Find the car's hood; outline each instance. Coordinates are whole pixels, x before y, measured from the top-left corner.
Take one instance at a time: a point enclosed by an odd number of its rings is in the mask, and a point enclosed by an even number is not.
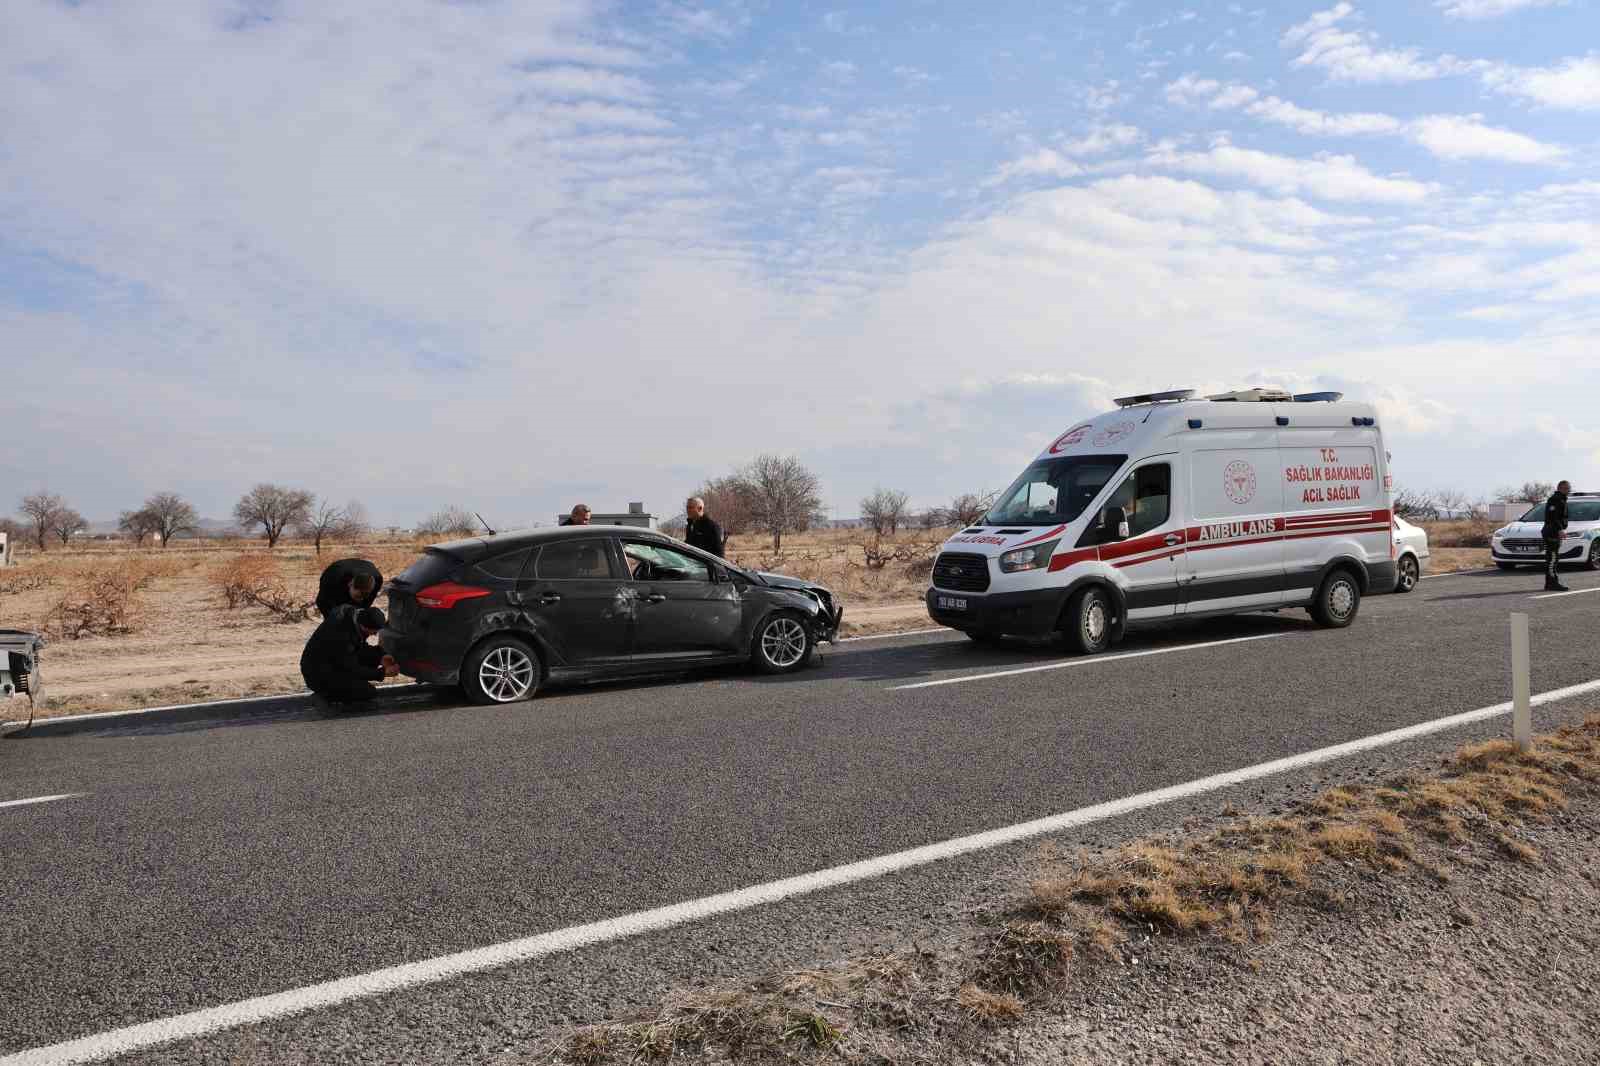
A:
[[[761,579],[762,583],[772,587],[798,589],[815,589],[824,587],[814,582],[810,582],[787,575],[761,571],[755,571],[754,575]]]

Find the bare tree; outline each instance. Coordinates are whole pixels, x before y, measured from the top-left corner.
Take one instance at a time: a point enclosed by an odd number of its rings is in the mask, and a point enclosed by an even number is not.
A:
[[[452,505],[435,512],[418,524],[416,530],[417,534],[428,537],[463,536],[471,534],[479,527],[474,515],[467,509],[456,505]]]
[[[860,505],[862,515],[878,536],[892,535],[898,532],[899,526],[908,519],[909,497],[906,493],[877,487],[873,494],[861,500]]]
[[[177,493],[162,492],[153,495],[146,500],[142,510],[152,523],[151,531],[158,535],[164,548],[172,539],[184,533],[197,533],[199,528],[199,516],[195,508]]]
[[[1393,509],[1396,514],[1409,520],[1424,521],[1439,519],[1439,503],[1433,494],[1406,488],[1396,490],[1393,499]]]
[[[1545,502],[1554,491],[1554,484],[1549,482],[1530,481],[1517,488],[1504,488],[1497,491],[1495,497],[1497,501],[1507,503],[1525,503],[1532,505]]]
[[[772,534],[774,552],[780,551],[784,532],[802,532],[824,518],[818,478],[795,458],[766,454],[758,457],[736,476],[744,487],[751,509],[752,526]]]
[[[1471,497],[1465,492],[1452,489],[1444,489],[1435,493],[1438,502],[1440,515],[1459,519],[1478,520],[1487,519],[1487,511],[1484,503]]]
[[[40,492],[25,496],[18,507],[25,521],[29,536],[41,552],[47,551],[47,538],[53,531],[59,512],[66,509],[65,501],[58,495]]]
[[[51,518],[50,532],[58,538],[63,546],[68,545],[74,535],[86,531],[89,525],[82,515],[70,507],[61,507],[56,510]]]
[[[723,529],[725,538],[748,531],[753,523],[749,487],[737,473],[726,477],[709,479],[691,494],[700,498],[705,502],[707,515],[716,520]]]
[[[301,534],[313,540],[316,553],[320,555],[324,540],[347,540],[362,536],[369,531],[366,510],[360,502],[352,500],[342,506],[337,506],[327,499],[322,499],[296,527]]]
[[[267,483],[257,485],[234,506],[234,516],[246,530],[259,525],[268,541],[269,550],[274,548],[286,529],[300,525],[309,518],[314,499],[310,492]]]
[[[142,546],[144,540],[157,532],[154,517],[144,508],[134,511],[124,511],[119,514],[118,527],[120,531],[134,537],[136,546]]]
[[[964,493],[954,497],[947,507],[931,509],[924,521],[930,521],[934,526],[963,526],[975,524],[992,508],[999,492],[986,490],[975,493]]]

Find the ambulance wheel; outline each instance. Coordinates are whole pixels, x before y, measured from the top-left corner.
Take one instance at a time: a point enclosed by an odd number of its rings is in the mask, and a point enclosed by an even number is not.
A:
[[[1103,589],[1091,586],[1076,595],[1069,604],[1063,618],[1063,628],[1069,648],[1078,654],[1091,655],[1105,651],[1111,644],[1114,619],[1114,608],[1107,594]]]
[[[1511,571],[1517,569],[1517,564],[1506,562],[1497,562],[1496,563],[1497,568],[1503,571]]]
[[[1333,571],[1324,579],[1311,608],[1311,615],[1317,623],[1325,627],[1342,628],[1351,624],[1359,610],[1361,595],[1358,579],[1350,570],[1341,568]]]
[[[1415,588],[1420,578],[1420,564],[1415,556],[1407,554],[1401,557],[1397,569],[1397,583],[1395,591],[1401,593],[1408,593]]]

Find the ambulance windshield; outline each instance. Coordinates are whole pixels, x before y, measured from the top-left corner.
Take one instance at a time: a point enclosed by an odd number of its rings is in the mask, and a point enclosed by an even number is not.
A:
[[[1113,475],[1121,468],[1127,459],[1124,454],[1065,457],[1035,462],[998,498],[996,504],[982,520],[982,524],[1027,526],[1060,524],[1074,520],[1090,505]]]

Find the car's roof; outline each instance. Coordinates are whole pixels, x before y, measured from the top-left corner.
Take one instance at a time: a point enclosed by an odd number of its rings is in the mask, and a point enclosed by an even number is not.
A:
[[[535,545],[598,535],[626,535],[671,544],[678,543],[669,536],[654,530],[635,526],[590,524],[579,526],[564,526],[511,531],[441,543],[430,547],[467,561]]]

